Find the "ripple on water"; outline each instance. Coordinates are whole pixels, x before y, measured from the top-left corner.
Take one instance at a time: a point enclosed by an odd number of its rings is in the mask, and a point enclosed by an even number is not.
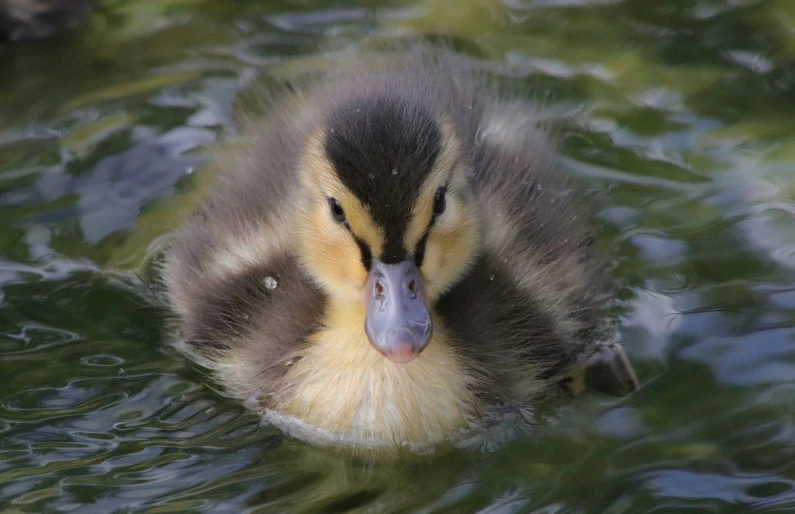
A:
[[[795,358],[793,354],[792,329],[770,329],[762,332],[730,337],[708,337],[680,351],[680,358],[697,360],[706,364],[712,369],[717,379],[726,384],[751,386],[763,384],[790,383],[795,381]]]
[[[328,8],[327,2],[199,2],[139,0],[108,5],[88,27],[49,44],[0,48],[12,71],[0,85],[0,97],[13,99],[0,112],[0,505],[32,512],[141,510],[239,512],[341,512],[349,510],[432,512],[651,512],[691,510],[730,512],[795,510],[795,390],[795,326],[792,163],[793,159],[792,47],[786,20],[793,18],[789,2],[716,2],[571,0],[459,2],[397,0],[381,6]],[[288,439],[274,429],[261,427],[259,417],[213,391],[211,379],[169,351],[161,312],[138,277],[113,270],[138,266],[149,244],[169,230],[205,186],[207,149],[236,139],[235,109],[246,109],[259,84],[280,84],[297,75],[318,72],[333,52],[347,45],[427,31],[449,33],[500,81],[552,107],[549,121],[574,172],[597,204],[600,243],[612,254],[621,297],[628,302],[622,335],[645,386],[626,400],[591,396],[572,401],[499,453],[440,455],[394,466],[365,463]]]

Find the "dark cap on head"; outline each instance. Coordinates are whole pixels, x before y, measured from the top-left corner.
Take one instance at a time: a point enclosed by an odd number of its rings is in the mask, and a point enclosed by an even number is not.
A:
[[[342,183],[368,208],[373,220],[385,230],[385,244],[382,256],[373,256],[388,264],[396,263],[407,259],[407,251],[402,242],[415,200],[425,179],[433,169],[442,141],[439,127],[431,111],[418,102],[400,96],[383,94],[375,96],[354,97],[337,106],[327,117],[325,151]]]

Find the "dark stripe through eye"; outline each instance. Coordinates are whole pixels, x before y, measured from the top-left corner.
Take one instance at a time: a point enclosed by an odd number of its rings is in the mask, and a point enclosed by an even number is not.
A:
[[[415,254],[415,258],[417,266],[421,266],[424,258],[425,250],[430,231],[439,215],[443,213],[446,207],[446,194],[448,186],[445,184],[436,191],[434,198],[432,217],[426,230],[419,242]]]
[[[332,218],[335,222],[344,226],[354,239],[358,246],[361,254],[362,262],[368,272],[370,271],[372,259],[372,254],[370,249],[366,242],[361,239],[354,234],[347,220],[347,218],[342,207],[336,199],[332,197],[328,197],[329,205]]]
[[[425,233],[419,242],[415,254],[415,258],[416,264],[419,268],[421,266],[424,258],[425,250],[426,245],[429,233],[429,230],[425,232]]]
[[[444,185],[437,190],[435,194],[433,208],[433,213],[434,217],[439,215],[443,213],[446,207],[446,195],[447,185]]]
[[[372,260],[372,254],[370,249],[366,242],[359,238],[354,235],[353,236],[361,252],[362,262],[366,270],[369,272],[371,268]]]

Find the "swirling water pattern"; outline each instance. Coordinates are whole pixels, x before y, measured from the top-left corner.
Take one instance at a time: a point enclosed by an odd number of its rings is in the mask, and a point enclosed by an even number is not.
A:
[[[0,507],[11,512],[81,511],[344,512],[795,512],[795,105],[795,5],[787,0],[505,0],[344,2],[294,1],[121,0],[107,3],[78,30],[54,40],[0,48],[0,344]],[[380,37],[448,32],[531,98],[550,106],[568,163],[598,203],[599,244],[615,257],[615,275],[627,305],[622,336],[643,381],[643,390],[625,400],[589,395],[561,406],[545,425],[492,454],[449,454],[394,466],[365,464],[284,438],[235,401],[224,398],[202,372],[171,349],[164,314],[135,270],[205,187],[207,150],[236,140],[235,114],[256,84],[312,68],[326,53]]]

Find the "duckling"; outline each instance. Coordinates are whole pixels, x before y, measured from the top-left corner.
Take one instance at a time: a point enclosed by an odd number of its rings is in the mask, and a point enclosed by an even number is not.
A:
[[[410,444],[439,444],[499,406],[529,401],[552,384],[566,382],[595,362],[616,368],[627,393],[638,386],[630,365],[617,345],[593,347],[611,331],[601,309],[609,294],[602,262],[594,255],[590,234],[531,107],[499,95],[448,52],[423,50],[351,63],[337,76],[301,85],[269,105],[268,124],[257,128],[241,153],[221,159],[221,183],[200,211],[178,231],[162,268],[168,300],[179,318],[179,329],[188,351],[213,369],[218,380],[231,395],[252,400],[255,407],[318,429],[341,447],[389,450]]]

